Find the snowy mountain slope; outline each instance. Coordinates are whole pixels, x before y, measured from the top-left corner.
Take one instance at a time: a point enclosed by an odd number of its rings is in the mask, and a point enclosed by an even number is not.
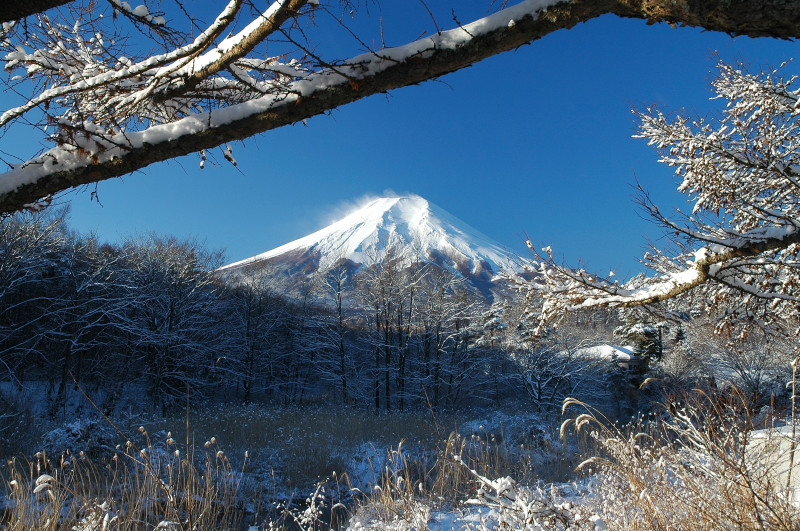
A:
[[[385,197],[376,199],[340,220],[314,233],[261,254],[223,267],[222,273],[249,269],[270,263],[279,263],[297,273],[328,268],[341,261],[351,262],[356,267],[381,261],[391,249],[405,259],[436,263],[440,266],[458,271],[470,279],[485,282],[493,281],[504,269],[521,271],[521,259],[464,222],[419,196],[411,195],[400,197]]]

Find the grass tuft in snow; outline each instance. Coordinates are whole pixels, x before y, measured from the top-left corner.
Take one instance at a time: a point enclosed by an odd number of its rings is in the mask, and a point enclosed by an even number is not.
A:
[[[33,460],[25,461],[14,459],[8,462],[4,479],[6,507],[0,518],[0,528],[11,531],[52,531],[66,529],[81,531],[158,529],[173,530],[206,529],[237,529],[244,515],[237,496],[241,473],[233,468],[222,450],[213,443],[196,455],[192,449],[180,448],[171,436],[154,442],[143,428],[138,443],[127,440],[109,460],[94,461],[82,453],[75,455],[68,452],[54,461],[44,452],[37,453]]]
[[[680,530],[778,529],[789,531],[800,531],[800,507],[787,490],[784,480],[788,458],[774,443],[785,436],[778,430],[755,430],[748,399],[734,390],[710,395],[697,390],[685,398],[669,404],[663,418],[635,423],[623,429],[609,422],[585,404],[573,403],[584,407],[587,411],[564,425],[590,433],[600,447],[598,454],[580,465],[592,474],[585,487],[590,494],[588,501],[606,523],[613,523],[614,529],[637,530],[665,529]]]

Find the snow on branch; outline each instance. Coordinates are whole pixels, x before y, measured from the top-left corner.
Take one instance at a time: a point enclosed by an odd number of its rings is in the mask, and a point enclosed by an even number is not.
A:
[[[244,0],[231,0],[212,24],[189,44],[167,53],[154,55],[134,64],[126,57],[106,58],[106,62],[96,60],[106,45],[101,35],[87,42],[79,31],[81,21],[76,21],[72,35],[67,34],[64,28],[52,23],[48,17],[41,16],[40,25],[48,40],[43,42],[45,47],[28,52],[24,45],[18,45],[4,57],[6,71],[25,66],[27,75],[45,76],[53,86],[45,90],[24,104],[6,111],[0,117],[0,126],[4,126],[35,108],[72,94],[89,95],[79,101],[81,107],[90,105],[92,109],[79,109],[83,112],[89,110],[95,123],[110,122],[118,106],[125,107],[132,102],[142,101],[153,91],[159,80],[168,75],[177,68],[165,66],[190,58],[208,48],[233,20]],[[121,90],[130,83],[138,84],[136,91]],[[63,118],[74,121],[76,117],[67,113]],[[79,53],[75,52],[64,43],[73,44]],[[134,114],[138,109],[130,109],[130,114]]]
[[[212,23],[197,33],[192,29],[168,37],[156,32],[162,53],[132,53],[123,33],[96,9],[84,9],[78,1],[75,9],[40,16],[32,33],[10,26],[1,36],[5,65],[10,77],[6,84],[15,92],[30,92],[25,102],[0,114],[0,125],[9,131],[27,121],[44,130],[56,147],[0,175],[0,212],[12,211],[72,187],[130,173],[147,165],[212,147],[300,121],[370,95],[432,79],[608,12],[655,22],[665,20],[738,34],[800,37],[800,1],[766,0],[758,5],[733,9],[725,2],[696,3],[689,7],[664,0],[634,0],[623,3],[612,0],[526,0],[473,22],[397,47],[373,51],[342,61],[324,59],[324,47],[310,41],[317,13],[331,14],[323,4],[306,0],[274,0],[264,11],[253,13],[251,3],[230,0]],[[110,5],[133,22],[164,29],[167,19],[150,11],[145,4],[133,8],[120,0],[109,0]],[[271,56],[265,53],[278,47],[282,51]],[[188,42],[167,46],[180,37]]]
[[[585,271],[556,264],[550,247],[530,265],[537,275],[530,288],[542,298],[541,325],[558,320],[565,312],[600,306],[619,307],[642,306],[666,316],[686,316],[686,307],[712,315],[723,328],[751,323],[775,332],[790,320],[796,323],[800,307],[800,194],[800,83],[796,77],[781,77],[782,69],[751,75],[740,65],[718,64],[719,76],[714,81],[715,98],[727,99],[727,105],[716,119],[691,119],[680,115],[670,119],[656,109],[635,111],[640,121],[638,136],[660,151],[660,161],[674,168],[679,181],[678,190],[686,194],[693,206],[691,215],[678,213],[677,220],[663,215],[640,186],[639,204],[665,229],[677,253],[655,248],[643,261],[655,274],[649,277],[638,276],[623,284]]]
[[[56,118],[61,129],[58,146],[0,176],[0,211],[21,207],[19,196],[27,203],[65,188],[127,173],[148,164],[253,135],[258,132],[296,122],[374,93],[429,79],[496,53],[496,33],[520,33],[520,24],[509,30],[508,21],[522,19],[534,27],[541,11],[559,0],[528,0],[467,25],[401,46],[359,55],[341,63],[314,70],[295,60],[284,63],[277,58],[246,58],[242,55],[277,29],[279,24],[300,8],[306,1],[280,0],[240,32],[210,49],[211,42],[229,25],[242,0],[232,0],[211,26],[187,46],[107,71],[76,72],[73,66],[55,87],[46,90],[22,106],[6,111],[0,119],[0,126],[40,105],[75,94],[73,109]],[[7,67],[26,66],[36,72],[44,68],[64,70],[64,62],[51,63],[52,55],[26,51],[20,47],[6,55]],[[219,100],[229,94],[228,105],[198,112],[192,110],[196,100],[212,91]],[[146,118],[152,125],[141,130],[132,129],[130,120]],[[524,36],[507,40],[506,47],[515,47],[531,39]],[[235,74],[229,79],[213,75],[226,66]],[[258,79],[251,75],[255,71],[272,75]],[[251,90],[243,89],[237,81],[246,81]],[[164,99],[165,94],[177,95],[177,99]],[[91,100],[88,113],[84,95]],[[60,28],[48,26],[48,31],[55,32]],[[193,89],[202,94],[186,94]]]

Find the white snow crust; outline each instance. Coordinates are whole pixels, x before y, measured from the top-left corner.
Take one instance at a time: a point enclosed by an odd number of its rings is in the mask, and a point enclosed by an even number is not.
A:
[[[581,356],[608,360],[610,361],[615,359],[622,362],[627,362],[634,358],[635,347],[630,345],[626,346],[620,346],[605,344],[578,349],[577,354]]]
[[[445,265],[468,263],[472,274],[480,273],[484,263],[491,267],[490,276],[496,276],[503,270],[522,271],[522,262],[520,258],[504,249],[488,237],[417,194],[399,197],[384,197],[376,199],[340,220],[314,233],[253,257],[224,266],[221,270],[232,270],[252,263],[277,257],[290,252],[318,252],[320,256],[320,267],[327,267],[342,259],[347,259],[359,264],[371,264],[384,259],[388,251],[394,247],[403,258],[429,261],[432,255],[442,257]]]

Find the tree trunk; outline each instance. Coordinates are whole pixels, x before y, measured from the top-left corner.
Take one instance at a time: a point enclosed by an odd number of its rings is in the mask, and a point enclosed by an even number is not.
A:
[[[70,368],[72,349],[72,341],[68,341],[65,349],[58,388],[49,412],[50,419],[56,419],[59,410],[66,405],[66,396],[67,380]]]
[[[376,412],[380,411],[380,377],[381,351],[380,346],[376,344],[375,349],[375,365],[374,388],[374,399]],[[375,316],[376,320],[376,334],[379,339],[380,336],[380,317],[377,311]]]
[[[391,361],[392,339],[389,322],[387,316],[384,321],[384,343],[383,347],[384,351],[384,395],[385,409],[388,413],[391,409],[390,380],[391,368]]]
[[[345,331],[343,313],[343,305],[341,285],[338,285],[337,294],[337,316],[338,320],[337,324],[339,360],[339,366],[341,378],[341,388],[342,404],[346,404],[348,399],[347,394],[347,380],[345,360],[345,350],[344,337]]]

